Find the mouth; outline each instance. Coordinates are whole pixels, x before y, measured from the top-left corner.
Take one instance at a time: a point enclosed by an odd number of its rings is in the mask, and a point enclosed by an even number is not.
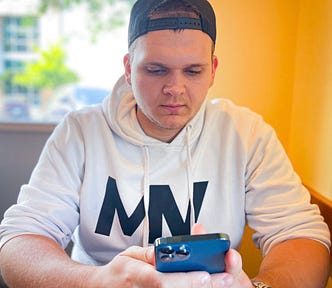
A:
[[[167,111],[171,113],[176,113],[178,112],[186,106],[182,104],[168,104],[166,105],[161,105],[162,108]]]

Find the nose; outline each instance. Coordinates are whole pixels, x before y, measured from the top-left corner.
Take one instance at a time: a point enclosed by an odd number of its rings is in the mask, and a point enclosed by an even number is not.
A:
[[[182,95],[185,91],[185,80],[183,75],[180,74],[182,73],[172,73],[167,79],[167,80],[163,88],[163,92],[165,95],[174,96]]]

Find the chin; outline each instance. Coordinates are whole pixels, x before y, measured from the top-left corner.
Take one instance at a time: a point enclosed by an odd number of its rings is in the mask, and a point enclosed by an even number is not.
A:
[[[182,123],[176,122],[178,123],[162,123],[162,125],[160,125],[161,128],[169,130],[180,130],[188,123],[186,122],[180,122]]]
[[[158,126],[163,129],[172,130],[180,130],[191,120],[187,117],[180,116],[174,115],[169,115],[165,117],[160,117],[159,119],[155,118],[156,121],[151,121],[153,122]]]

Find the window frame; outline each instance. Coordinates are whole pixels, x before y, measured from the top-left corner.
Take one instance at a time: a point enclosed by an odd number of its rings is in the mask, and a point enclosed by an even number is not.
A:
[[[59,123],[44,123],[22,122],[14,123],[16,122],[0,122],[0,131],[11,132],[47,132],[51,133],[58,124]]]

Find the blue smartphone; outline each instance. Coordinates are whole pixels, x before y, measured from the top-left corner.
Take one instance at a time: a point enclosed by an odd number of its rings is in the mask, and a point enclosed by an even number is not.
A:
[[[161,272],[177,272],[200,271],[208,271],[210,274],[224,272],[225,268],[224,257],[230,247],[230,243],[229,236],[224,233],[211,233],[213,234],[191,235],[185,235],[169,237],[162,237],[155,240],[154,245],[156,264],[156,269]]]

